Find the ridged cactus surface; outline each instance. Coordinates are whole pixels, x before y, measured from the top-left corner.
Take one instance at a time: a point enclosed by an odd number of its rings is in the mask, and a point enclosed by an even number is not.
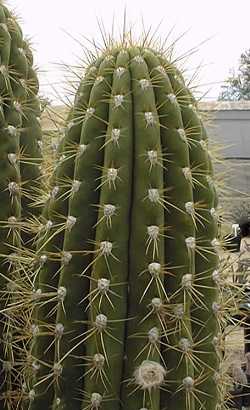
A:
[[[196,108],[196,103],[180,72],[161,52],[128,43],[109,49],[89,66],[79,88],[68,120],[59,160],[53,178],[53,185],[44,212],[44,227],[38,240],[33,298],[33,320],[30,330],[32,340],[24,385],[24,406],[30,410],[119,410],[196,410],[200,409],[213,410],[220,408],[218,374],[220,324],[219,317],[221,308],[218,297],[218,249],[216,208],[217,202],[205,129]]]
[[[20,285],[26,272],[17,272],[18,256],[18,249],[31,238],[26,225],[28,215],[35,215],[38,211],[32,208],[32,194],[31,185],[35,186],[40,175],[39,166],[40,149],[38,142],[41,138],[41,129],[39,120],[40,112],[40,104],[37,96],[38,90],[38,82],[36,73],[33,67],[32,55],[29,44],[23,37],[21,29],[12,13],[0,1],[0,274],[0,364],[0,407],[6,409],[10,408],[20,371],[17,356],[23,344],[18,339],[20,338],[21,318],[20,309],[15,307],[15,298],[20,291]]]

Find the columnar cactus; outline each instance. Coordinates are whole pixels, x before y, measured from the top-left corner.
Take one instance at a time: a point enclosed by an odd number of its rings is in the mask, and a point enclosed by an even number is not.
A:
[[[1,290],[0,303],[0,367],[0,383],[1,389],[0,398],[1,408],[4,408],[4,404],[11,393],[13,380],[17,382],[18,369],[13,350],[13,344],[20,325],[13,305],[15,292],[13,287],[18,286],[18,274],[14,266],[18,260],[16,248],[22,246],[30,237],[27,232],[27,216],[38,212],[31,208],[32,200],[31,184],[38,180],[40,174],[39,165],[40,148],[38,143],[41,138],[41,129],[39,121],[40,111],[40,104],[37,96],[38,84],[36,73],[33,67],[32,54],[28,42],[24,40],[22,32],[14,16],[1,2],[0,7],[0,169],[0,256],[0,286]],[[12,304],[13,311],[9,310]],[[25,276],[24,272],[19,274]]]
[[[173,410],[218,409],[219,397],[219,343],[221,331],[220,318],[223,307],[220,303],[218,288],[220,273],[217,268],[219,243],[217,236],[216,195],[206,133],[196,107],[196,103],[180,72],[161,51],[125,42],[119,46],[110,47],[89,66],[79,88],[68,120],[60,158],[53,179],[54,186],[50,193],[44,215],[44,228],[39,238],[33,282],[33,322],[29,330],[32,340],[24,386],[25,408],[32,410],[52,409],[57,410],[119,410]]]

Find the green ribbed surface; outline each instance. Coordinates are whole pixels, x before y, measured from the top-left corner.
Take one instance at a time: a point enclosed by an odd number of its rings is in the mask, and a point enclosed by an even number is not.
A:
[[[38,253],[41,257],[36,282],[37,300],[34,312],[31,377],[27,379],[27,396],[26,405],[29,410],[47,409],[60,410],[119,410],[175,410],[216,409],[217,391],[214,375],[218,366],[214,338],[218,332],[218,321],[216,314],[217,289],[211,276],[217,265],[216,219],[214,207],[217,202],[214,188],[205,132],[196,108],[196,104],[179,71],[159,53],[146,48],[130,46],[111,50],[89,67],[79,89],[67,125],[62,155],[53,178],[54,184],[45,212],[47,219],[53,223],[49,231],[38,241]]]
[[[10,281],[14,279],[19,287],[25,272],[16,273],[15,264],[6,261],[6,257],[14,251],[17,255],[16,247],[20,247],[25,242],[31,238],[30,234],[19,231],[28,215],[38,214],[39,210],[31,208],[32,200],[31,184],[35,184],[40,174],[39,167],[40,148],[38,142],[41,138],[40,115],[40,104],[37,96],[38,90],[38,82],[36,73],[33,67],[32,55],[29,44],[24,38],[20,27],[15,18],[1,2],[0,7],[0,273],[0,287],[1,291],[0,310],[5,308],[6,302],[13,303],[15,296],[14,284]],[[17,358],[21,344],[16,343],[22,323],[19,318],[20,310],[13,309],[7,317],[2,313],[0,317],[0,405],[1,409],[10,409],[11,403],[7,404],[6,398],[15,400],[15,390],[19,379],[20,365]],[[13,260],[18,261],[17,257],[13,256]]]

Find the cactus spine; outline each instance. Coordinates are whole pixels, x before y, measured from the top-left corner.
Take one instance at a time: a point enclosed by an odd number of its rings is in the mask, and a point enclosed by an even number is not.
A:
[[[25,274],[17,269],[18,261],[18,251],[31,236],[27,234],[27,225],[25,221],[29,215],[37,212],[31,208],[32,200],[32,194],[30,183],[34,184],[40,174],[38,165],[40,154],[40,150],[38,142],[41,138],[41,129],[39,121],[40,111],[40,103],[37,96],[38,88],[37,76],[33,67],[32,54],[28,42],[24,40],[22,32],[13,14],[0,2],[0,9],[0,205],[0,286],[1,290],[0,307],[0,380],[1,391],[0,396],[1,408],[7,409],[12,408],[16,388],[19,380],[20,364],[18,357],[18,353],[23,344],[17,341],[20,336],[20,328],[22,324],[20,306],[15,309],[15,296],[19,293]]]
[[[51,227],[38,240],[38,264],[34,276],[36,295],[33,314],[30,376],[26,381],[26,406],[31,410],[50,408],[57,410],[101,409],[174,410],[217,409],[219,390],[216,381],[219,357],[215,342],[219,335],[219,313],[218,288],[214,280],[218,259],[217,221],[215,209],[217,202],[205,131],[196,108],[196,104],[179,71],[161,52],[143,46],[124,43],[110,48],[88,68],[79,88],[67,125],[60,159],[53,178],[54,186],[50,194],[44,214]]]

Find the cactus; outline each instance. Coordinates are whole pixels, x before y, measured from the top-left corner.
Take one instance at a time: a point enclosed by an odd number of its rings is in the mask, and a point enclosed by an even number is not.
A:
[[[26,273],[17,272],[16,268],[18,261],[18,249],[25,245],[30,246],[31,235],[28,231],[27,222],[30,215],[38,214],[39,210],[32,208],[32,192],[31,185],[38,183],[40,174],[39,165],[40,150],[38,142],[41,138],[41,129],[39,120],[40,114],[40,104],[37,96],[38,90],[38,80],[33,64],[32,54],[29,44],[25,39],[14,15],[0,1],[0,132],[0,242],[0,287],[1,291],[0,306],[0,400],[1,408],[10,409],[7,398],[11,400],[18,377],[18,364],[16,355],[21,346],[18,340],[21,323],[21,316],[16,313],[20,310],[13,307],[15,294]],[[9,310],[12,304],[13,309]]]
[[[217,237],[217,198],[206,132],[198,112],[195,99],[186,85],[182,74],[168,56],[160,49],[153,50],[146,40],[139,44],[124,40],[120,45],[112,44],[89,65],[79,87],[65,130],[65,136],[60,148],[60,156],[53,178],[53,185],[43,214],[44,228],[38,239],[35,269],[33,273],[33,321],[29,330],[32,341],[24,376],[24,407],[30,410],[52,409],[57,410],[132,410],[173,410],[220,409],[220,343],[222,331],[221,318],[224,308],[221,298],[218,259],[219,241]]]

